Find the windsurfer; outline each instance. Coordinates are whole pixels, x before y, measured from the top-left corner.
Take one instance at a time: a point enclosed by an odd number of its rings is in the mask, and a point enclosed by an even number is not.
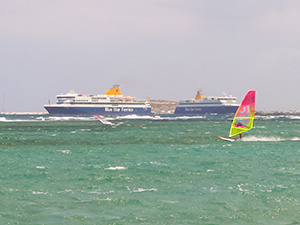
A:
[[[247,93],[237,111],[231,124],[229,135],[229,137],[234,137],[234,139],[229,139],[233,141],[237,139],[237,135],[240,135],[240,139],[242,139],[242,133],[249,130],[253,128],[253,123],[255,115],[255,93],[257,93],[253,90]]]
[[[241,140],[242,138],[242,133],[239,134],[240,138]],[[237,134],[234,138],[235,141],[237,137]]]
[[[239,121],[236,125],[236,127],[241,127],[244,125],[240,122]],[[241,140],[242,138],[242,133],[239,134],[240,138]],[[235,135],[234,140],[236,140],[237,136],[238,135]]]

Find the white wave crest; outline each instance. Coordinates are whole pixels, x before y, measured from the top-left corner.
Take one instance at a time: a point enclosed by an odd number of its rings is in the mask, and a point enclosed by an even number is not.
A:
[[[300,141],[300,138],[298,137],[289,138],[285,138],[273,136],[268,137],[262,136],[246,136],[248,137],[244,137],[241,141],[250,142],[273,142],[290,141]]]
[[[256,119],[269,120],[276,119],[285,118],[285,116],[283,115],[256,115],[255,117]]]
[[[26,116],[18,117],[20,116],[17,116],[13,117],[0,117],[0,122],[36,122],[55,121],[87,121],[92,120],[92,117],[87,117],[69,116],[41,116],[37,117],[31,116]]]
[[[162,117],[162,120],[187,120],[200,119],[207,118],[204,116],[177,116],[175,117]]]
[[[241,140],[243,141],[254,142],[274,142],[285,141],[285,139],[278,137],[271,137],[257,136],[259,137],[253,136],[247,136],[249,137],[245,137]]]
[[[153,117],[154,116],[141,115],[137,115],[133,114],[131,115],[117,116],[116,119],[125,119],[129,120],[134,119],[132,120],[141,119],[152,119]]]
[[[165,200],[161,200],[161,202],[173,204],[178,203],[178,201],[173,201]]]
[[[294,120],[300,120],[300,116],[294,115],[289,115],[291,116],[287,116],[287,118]]]
[[[37,120],[31,119],[10,119],[3,117],[1,117],[0,120],[0,122],[34,122]]]
[[[55,121],[68,121],[72,120],[87,121],[93,119],[92,117],[85,117],[69,116],[51,116],[47,118],[46,119],[46,120]]]
[[[56,150],[58,151],[65,154],[71,154],[71,150]]]
[[[284,115],[257,115],[255,116],[257,120],[258,119],[264,120],[283,119],[299,120],[300,120],[300,115],[286,115],[282,114]]]
[[[298,137],[294,137],[290,140],[293,141],[300,141],[300,138]]]
[[[47,167],[43,166],[36,166],[37,169],[45,169]]]
[[[37,191],[32,191],[32,194],[39,195],[47,195],[48,193],[49,192]]]
[[[130,115],[118,116],[114,119],[123,120],[183,120],[198,119],[207,118],[204,116],[168,116],[150,115],[138,115],[132,114],[134,115]],[[111,120],[113,119],[112,117]]]
[[[104,168],[106,169],[104,170],[124,170],[129,169],[127,167],[117,166],[115,167]]]
[[[148,189],[139,188],[137,189],[132,191],[132,192],[137,193],[144,192],[148,192],[157,191],[157,189],[156,188],[152,188]]]

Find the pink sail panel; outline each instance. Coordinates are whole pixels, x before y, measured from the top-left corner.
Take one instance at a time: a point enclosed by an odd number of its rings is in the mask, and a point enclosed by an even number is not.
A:
[[[234,136],[249,130],[252,129],[255,115],[255,97],[256,91],[253,90],[248,92],[243,100],[236,113],[230,129],[230,137]]]

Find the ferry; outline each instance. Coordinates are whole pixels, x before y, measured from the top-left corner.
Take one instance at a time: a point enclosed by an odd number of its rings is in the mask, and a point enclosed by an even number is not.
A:
[[[207,97],[203,95],[198,91],[194,99],[181,101],[178,104],[175,110],[174,114],[215,114],[213,113],[220,114],[226,114],[235,113],[239,106],[237,102],[237,98],[230,95],[230,96],[225,95],[222,97],[218,97],[210,96],[212,97]]]
[[[70,93],[57,95],[57,100],[56,104],[50,104],[50,100],[48,105],[44,105],[44,108],[51,114],[111,114],[151,114],[151,107],[148,101],[140,99],[135,97],[127,96],[123,96],[120,89],[119,85],[115,85],[110,89],[103,95],[87,95],[79,94],[73,91],[68,92]]]

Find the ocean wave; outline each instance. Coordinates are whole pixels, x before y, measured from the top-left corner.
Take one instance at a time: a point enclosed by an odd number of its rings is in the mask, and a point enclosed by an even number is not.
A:
[[[39,195],[47,195],[48,193],[49,192],[37,191],[32,191],[32,194]]]
[[[36,169],[45,169],[47,167],[43,166],[36,166]]]
[[[115,167],[104,168],[106,169],[104,170],[124,170],[129,169],[127,167],[117,166]]]
[[[12,118],[14,119],[10,118],[2,117],[0,118],[0,122],[34,122],[38,120],[35,119],[31,119],[33,118],[27,119],[20,119]]]
[[[295,137],[291,138],[291,141],[300,141],[300,138],[298,137]]]
[[[91,116],[49,116],[48,115],[42,116],[32,116],[26,115],[28,116],[21,115],[23,116],[14,116],[0,117],[0,122],[39,122],[64,121],[91,121],[95,119]]]
[[[57,150],[57,151],[62,153],[65,154],[71,154],[71,150]]]
[[[159,191],[155,188],[145,189],[143,188],[139,188],[135,190],[132,190],[132,192],[137,193],[144,192],[146,192]]]
[[[290,141],[300,141],[300,138],[299,137],[285,138],[273,136],[268,137],[262,136],[246,136],[248,137],[244,137],[241,141],[250,142],[273,142]]]
[[[68,121],[72,120],[83,121],[95,120],[94,119],[93,117],[86,117],[70,116],[51,116],[47,118],[46,116],[45,120],[48,121]]]
[[[284,118],[284,115],[255,115],[255,119],[267,120],[278,119]]]
[[[110,120],[185,120],[198,119],[202,119],[207,117],[203,116],[177,116],[171,115],[171,116],[153,115],[137,115],[133,114],[135,115],[128,115],[112,117],[110,118],[106,117],[105,119]]]
[[[286,117],[292,120],[300,120],[300,116],[298,115],[289,115]]]
[[[95,202],[100,201],[98,202],[105,201],[109,201],[109,202],[113,200],[110,198],[103,199],[97,198],[92,198],[94,199],[86,200],[81,200],[81,202]]]
[[[291,115],[283,114],[281,115],[256,115],[255,117],[256,119],[265,120],[280,120],[284,119],[293,120],[300,120],[300,115]]]
[[[179,202],[177,201],[163,200],[162,200],[160,201],[164,203],[175,204]]]
[[[162,120],[190,120],[199,119],[203,119],[207,117],[204,116],[178,116],[174,117],[162,117]]]
[[[153,116],[145,115],[139,115],[133,114],[131,115],[117,116],[114,118],[119,119],[129,119],[127,120],[135,119],[133,120],[140,119],[149,119],[153,118]]]

